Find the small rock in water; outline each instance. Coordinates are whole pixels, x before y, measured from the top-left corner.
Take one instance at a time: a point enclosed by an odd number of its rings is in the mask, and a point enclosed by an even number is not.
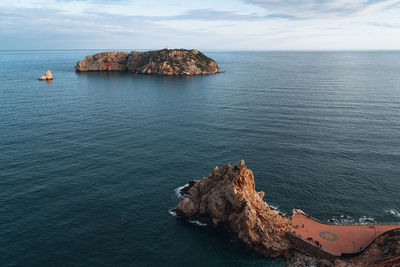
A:
[[[38,79],[41,80],[53,80],[53,78],[52,74],[50,70],[47,70],[45,74],[45,75],[42,76]]]

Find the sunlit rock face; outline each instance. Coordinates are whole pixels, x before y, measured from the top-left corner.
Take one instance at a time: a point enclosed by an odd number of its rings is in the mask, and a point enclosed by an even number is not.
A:
[[[44,75],[37,79],[40,80],[49,80],[47,81],[53,80],[53,76],[50,70],[47,70],[45,74],[46,75]]]
[[[385,266],[400,266],[400,230],[394,230],[386,233],[378,238],[364,251],[351,257],[342,257],[330,255],[308,245],[304,242],[299,242],[292,234],[294,230],[293,217],[282,216],[274,209],[269,207],[267,203],[263,201],[264,192],[256,192],[253,172],[246,167],[243,161],[233,165],[227,164],[221,168],[215,167],[208,176],[200,180],[191,181],[188,185],[179,191],[185,198],[180,201],[175,210],[177,215],[190,221],[194,220],[224,229],[249,249],[267,257],[287,257],[287,266],[297,267],[304,266],[330,266],[335,267],[368,266],[372,267]],[[300,210],[294,209],[293,216],[304,213]]]
[[[148,74],[173,75],[201,75],[218,73],[219,69],[218,64],[212,59],[197,50],[174,49],[174,50],[167,49],[157,51],[139,52],[133,51],[129,54],[127,64],[128,70],[135,73]]]
[[[264,192],[255,192],[255,186],[253,172],[246,167],[243,161],[233,165],[227,164],[220,169],[217,167],[206,177],[191,184],[191,187],[187,191],[186,197],[179,203],[176,209],[176,214],[191,220],[198,220],[216,226],[221,226],[233,233],[235,237],[250,249],[268,257],[289,256],[290,242],[285,234],[291,230],[291,222],[290,218],[280,216],[277,211],[269,207],[267,203],[263,201]]]
[[[80,61],[76,63],[75,70],[78,72],[101,71],[124,71],[128,68],[126,68],[127,57],[129,53],[125,52],[105,52],[92,55],[88,55],[85,59]]]
[[[132,51],[131,53],[121,52],[106,52],[87,56],[84,60],[80,61],[76,64],[75,69],[77,72],[98,71],[127,71],[139,74],[171,75],[201,75],[212,74],[220,72],[218,65],[214,60],[206,56],[198,50],[174,49],[163,49],[163,50],[140,52]]]

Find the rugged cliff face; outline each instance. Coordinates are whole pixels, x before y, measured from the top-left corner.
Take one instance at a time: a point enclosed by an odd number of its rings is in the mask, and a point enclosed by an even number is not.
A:
[[[127,69],[126,66],[128,54],[127,52],[104,52],[93,55],[89,55],[83,60],[76,63],[75,69],[77,72],[100,71],[124,71]]]
[[[135,73],[148,74],[177,75],[200,75],[218,73],[219,69],[217,63],[213,60],[197,50],[174,49],[176,50],[163,49],[158,51],[138,52],[132,51],[129,55],[127,64],[128,70]]]
[[[289,256],[290,243],[285,234],[291,230],[291,223],[289,218],[280,216],[276,210],[270,208],[267,203],[262,200],[265,192],[256,192],[253,173],[245,165],[243,161],[233,166],[229,164],[224,166],[220,169],[217,167],[204,179],[192,183],[190,188],[186,188],[187,192],[187,196],[179,203],[176,209],[177,214],[192,220],[193,219],[208,223],[215,226],[223,226],[250,249],[269,257]]]
[[[233,165],[227,164],[221,168],[216,167],[208,176],[200,180],[191,181],[188,186],[180,190],[185,198],[177,205],[176,214],[189,220],[197,220],[215,227],[221,227],[225,229],[250,249],[267,257],[286,257],[288,261],[288,266],[297,267],[303,266],[334,267],[367,266],[373,267],[384,266],[400,266],[400,230],[391,231],[378,238],[365,250],[360,254],[353,257],[338,257],[322,253],[318,250],[305,245],[301,245],[289,234],[293,232],[292,218],[282,216],[275,210],[269,207],[267,203],[263,201],[264,192],[256,192],[254,178],[252,171],[248,169],[243,161]],[[293,214],[303,212],[299,210],[293,210]]]
[[[172,75],[199,75],[212,74],[220,72],[218,65],[214,60],[206,56],[198,50],[174,49],[163,49],[163,50],[140,52],[133,51],[129,54],[125,52],[106,52],[87,56],[83,61],[79,61],[75,67],[75,71],[129,71],[134,73],[143,74]]]

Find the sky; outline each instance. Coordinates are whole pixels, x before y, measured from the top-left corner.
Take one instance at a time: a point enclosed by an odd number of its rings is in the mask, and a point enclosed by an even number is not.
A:
[[[185,0],[147,0],[141,1],[129,0],[0,0],[0,50],[27,49],[146,49],[176,48],[192,48],[210,50],[394,50],[400,49],[400,0],[221,0],[199,0],[195,1]]]

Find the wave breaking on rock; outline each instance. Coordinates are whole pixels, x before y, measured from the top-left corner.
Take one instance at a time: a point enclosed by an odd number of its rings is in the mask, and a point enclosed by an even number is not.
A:
[[[291,230],[290,218],[280,216],[276,210],[269,207],[267,203],[262,200],[265,192],[256,192],[254,181],[253,172],[246,167],[243,161],[235,165],[226,165],[220,169],[217,167],[205,178],[199,181],[192,181],[187,189],[187,196],[178,205],[176,209],[176,214],[186,218],[190,221],[196,220],[216,227],[221,225],[231,232],[244,244],[250,249],[269,257],[289,256],[289,241],[285,236],[287,232]]]
[[[338,227],[348,227],[350,238],[352,232],[365,231],[366,235],[374,228],[385,228],[389,231],[382,230],[381,234],[377,234],[368,246],[360,252],[349,255],[338,256],[333,253],[329,253],[329,242],[337,240],[336,234],[330,232],[321,232],[323,239],[316,240],[306,236],[299,236],[299,232],[305,234],[310,230],[315,232],[314,226],[330,229],[338,229],[336,224],[325,224],[310,217],[300,210],[294,209],[291,217],[283,216],[275,209],[263,201],[264,192],[256,192],[253,172],[246,167],[243,160],[235,165],[227,164],[221,168],[215,167],[209,175],[200,180],[191,181],[186,187],[180,188],[180,197],[184,197],[175,208],[176,215],[190,222],[196,222],[224,229],[249,249],[267,257],[284,257],[288,259],[288,266],[393,266],[400,263],[400,230],[397,229],[400,225],[390,224],[377,224],[373,219],[365,217],[356,225],[343,225]],[[337,233],[339,237],[338,248],[340,252],[343,241],[340,237],[344,236],[341,231]],[[305,229],[305,225],[298,224],[299,221],[307,224],[312,228]]]

